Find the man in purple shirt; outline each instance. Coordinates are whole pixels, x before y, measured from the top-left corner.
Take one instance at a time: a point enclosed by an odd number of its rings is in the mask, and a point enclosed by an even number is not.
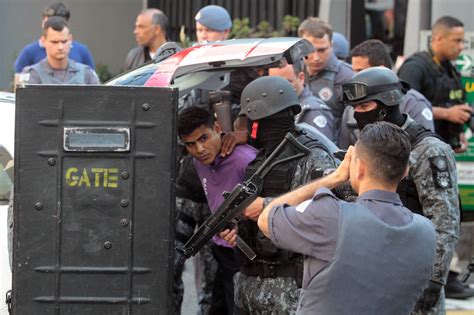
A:
[[[214,212],[224,201],[223,192],[230,191],[239,183],[243,182],[246,169],[249,163],[255,159],[258,151],[249,145],[237,145],[230,154],[224,156],[220,153],[222,145],[222,130],[211,114],[205,110],[195,107],[191,107],[182,111],[178,117],[178,134],[188,151],[193,157],[193,162],[203,187],[210,210]],[[212,252],[218,264],[213,290],[210,314],[231,314],[233,309],[233,276],[240,268],[231,245],[217,235],[213,237]]]

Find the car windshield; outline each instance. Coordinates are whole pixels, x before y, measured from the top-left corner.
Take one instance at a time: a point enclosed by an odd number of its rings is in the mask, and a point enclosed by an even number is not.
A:
[[[130,85],[143,86],[147,80],[151,77],[158,67],[158,63],[150,62],[150,63],[135,69],[123,74],[116,78],[106,83],[108,85],[125,85],[129,86]]]

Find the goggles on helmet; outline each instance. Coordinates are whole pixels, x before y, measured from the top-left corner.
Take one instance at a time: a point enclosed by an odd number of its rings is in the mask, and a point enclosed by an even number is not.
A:
[[[343,90],[344,98],[348,101],[356,101],[361,100],[365,98],[370,95],[376,94],[378,93],[396,89],[402,90],[402,84],[399,82],[381,85],[373,86],[368,86],[367,84],[358,82],[354,82],[352,83],[347,83],[343,85]]]

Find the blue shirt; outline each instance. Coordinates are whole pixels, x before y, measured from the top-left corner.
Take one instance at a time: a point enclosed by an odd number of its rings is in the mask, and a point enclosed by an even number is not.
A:
[[[234,149],[231,154],[223,158],[219,154],[211,165],[205,165],[197,160],[193,159],[194,164],[198,175],[201,181],[209,206],[211,212],[214,213],[217,209],[224,201],[223,192],[230,192],[239,183],[244,182],[246,168],[250,162],[254,160],[258,152],[256,149],[248,145],[237,145]],[[216,244],[223,246],[230,247],[224,240],[215,235],[213,239]]]
[[[29,44],[23,48],[15,62],[15,73],[21,73],[26,66],[30,66],[35,64],[39,62],[46,57],[46,52],[44,47],[40,45],[40,41],[36,41]],[[95,65],[91,54],[86,46],[76,41],[73,41],[71,47],[69,58],[77,62],[87,65],[93,69],[95,69]]]

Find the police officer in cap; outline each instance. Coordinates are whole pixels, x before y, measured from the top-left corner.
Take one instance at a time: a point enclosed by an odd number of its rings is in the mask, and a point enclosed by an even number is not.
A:
[[[400,113],[399,106],[404,96],[404,89],[397,75],[392,71],[384,67],[374,67],[359,72],[347,83],[343,87],[344,98],[346,105],[353,106],[355,111],[354,116],[361,131],[366,125],[379,121],[387,121],[400,127],[408,133],[412,147],[410,156],[409,171],[408,175],[398,188],[398,192],[404,205],[412,211],[422,214],[431,220],[436,230],[436,256],[432,271],[431,278],[415,307],[414,314],[444,314],[445,308],[443,287],[446,283],[450,262],[459,237],[459,221],[460,217],[455,156],[450,146],[442,141],[437,135],[414,122],[409,116]]]
[[[249,119],[252,140],[257,148],[261,150],[255,161],[251,163],[247,169],[246,179],[251,176],[284,138],[289,131],[311,150],[309,154],[301,158],[280,164],[272,169],[264,179],[263,187],[256,201],[247,208],[244,214],[249,220],[242,220],[239,224],[238,233],[252,248],[258,256],[252,262],[244,257],[243,266],[234,278],[235,314],[292,313],[296,311],[302,278],[303,262],[302,255],[280,249],[274,246],[269,239],[260,232],[255,221],[266,203],[270,201],[267,197],[274,197],[291,190],[321,175],[324,170],[335,167],[335,162],[325,146],[308,132],[295,126],[295,117],[301,110],[297,95],[290,83],[281,77],[274,76],[258,78],[247,85],[242,92],[241,103],[241,114]]]

